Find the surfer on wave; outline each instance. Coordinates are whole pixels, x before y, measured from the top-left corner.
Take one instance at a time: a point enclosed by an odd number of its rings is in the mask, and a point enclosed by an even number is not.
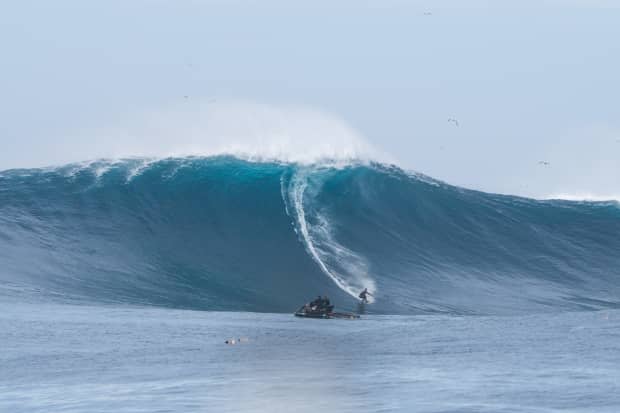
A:
[[[362,303],[366,304],[370,301],[368,301],[368,296],[374,296],[369,292],[368,292],[367,288],[363,288],[365,289],[359,294],[359,297],[362,301]]]

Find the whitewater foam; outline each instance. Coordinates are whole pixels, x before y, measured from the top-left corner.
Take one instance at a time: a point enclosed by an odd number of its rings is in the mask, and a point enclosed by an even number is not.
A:
[[[153,163],[158,161],[158,159],[143,159],[141,161],[128,171],[126,179],[127,184],[128,183],[138,176],[143,172]]]
[[[377,289],[374,281],[368,274],[369,263],[363,257],[344,246],[335,240],[332,227],[326,216],[315,211],[315,225],[309,225],[304,207],[304,198],[308,185],[309,169],[304,169],[297,172],[291,177],[288,192],[295,213],[294,218],[297,224],[298,232],[301,237],[306,248],[315,262],[319,265],[323,273],[333,280],[338,287],[356,299],[360,291],[367,288],[375,294]],[[337,263],[340,268],[340,272],[335,268]],[[288,206],[285,210],[290,217]],[[285,197],[284,201],[285,205],[289,203]],[[369,301],[373,302],[374,298],[370,297]],[[283,188],[282,193],[287,193]],[[281,180],[282,186],[285,180]],[[328,260],[334,263],[328,264]]]

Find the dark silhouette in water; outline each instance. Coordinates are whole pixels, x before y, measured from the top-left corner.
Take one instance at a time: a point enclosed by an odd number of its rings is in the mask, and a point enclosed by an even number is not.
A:
[[[372,296],[373,295],[369,292],[368,291],[366,287],[359,295],[359,298],[363,301],[361,302],[365,304],[368,303],[368,296]]]

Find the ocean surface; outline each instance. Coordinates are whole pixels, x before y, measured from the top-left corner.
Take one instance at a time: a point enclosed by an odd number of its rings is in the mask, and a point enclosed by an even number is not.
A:
[[[533,199],[468,190],[390,165],[370,162],[328,161],[311,164],[272,162],[221,156],[159,159],[100,160],[47,168],[0,171],[0,412],[226,412],[231,411],[420,412],[620,412],[620,206],[617,201],[591,202]],[[361,320],[309,320],[292,317],[294,310],[318,295],[328,295],[338,310],[362,313]],[[361,308],[356,295],[365,287],[373,293],[372,302]]]
[[[403,316],[368,315],[359,320],[322,320],[300,319],[288,314],[216,312],[165,309],[22,304],[0,306],[0,411],[7,412],[339,412],[544,413],[567,412],[617,413],[620,409],[620,310],[511,316],[461,316],[439,315]],[[234,346],[225,344],[226,339],[244,339]]]

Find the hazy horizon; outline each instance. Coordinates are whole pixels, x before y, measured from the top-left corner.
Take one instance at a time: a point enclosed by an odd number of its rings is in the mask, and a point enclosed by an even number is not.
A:
[[[620,69],[620,8],[611,2],[453,2],[317,2],[293,5],[285,2],[149,1],[90,3],[66,0],[54,3],[22,2],[7,5],[0,21],[4,59],[0,84],[4,92],[0,104],[3,121],[0,137],[0,170],[124,156],[156,156],[245,152],[297,161],[330,156],[377,158],[457,185],[480,190],[537,197],[620,199],[620,109],[616,102],[620,89],[616,79]]]

